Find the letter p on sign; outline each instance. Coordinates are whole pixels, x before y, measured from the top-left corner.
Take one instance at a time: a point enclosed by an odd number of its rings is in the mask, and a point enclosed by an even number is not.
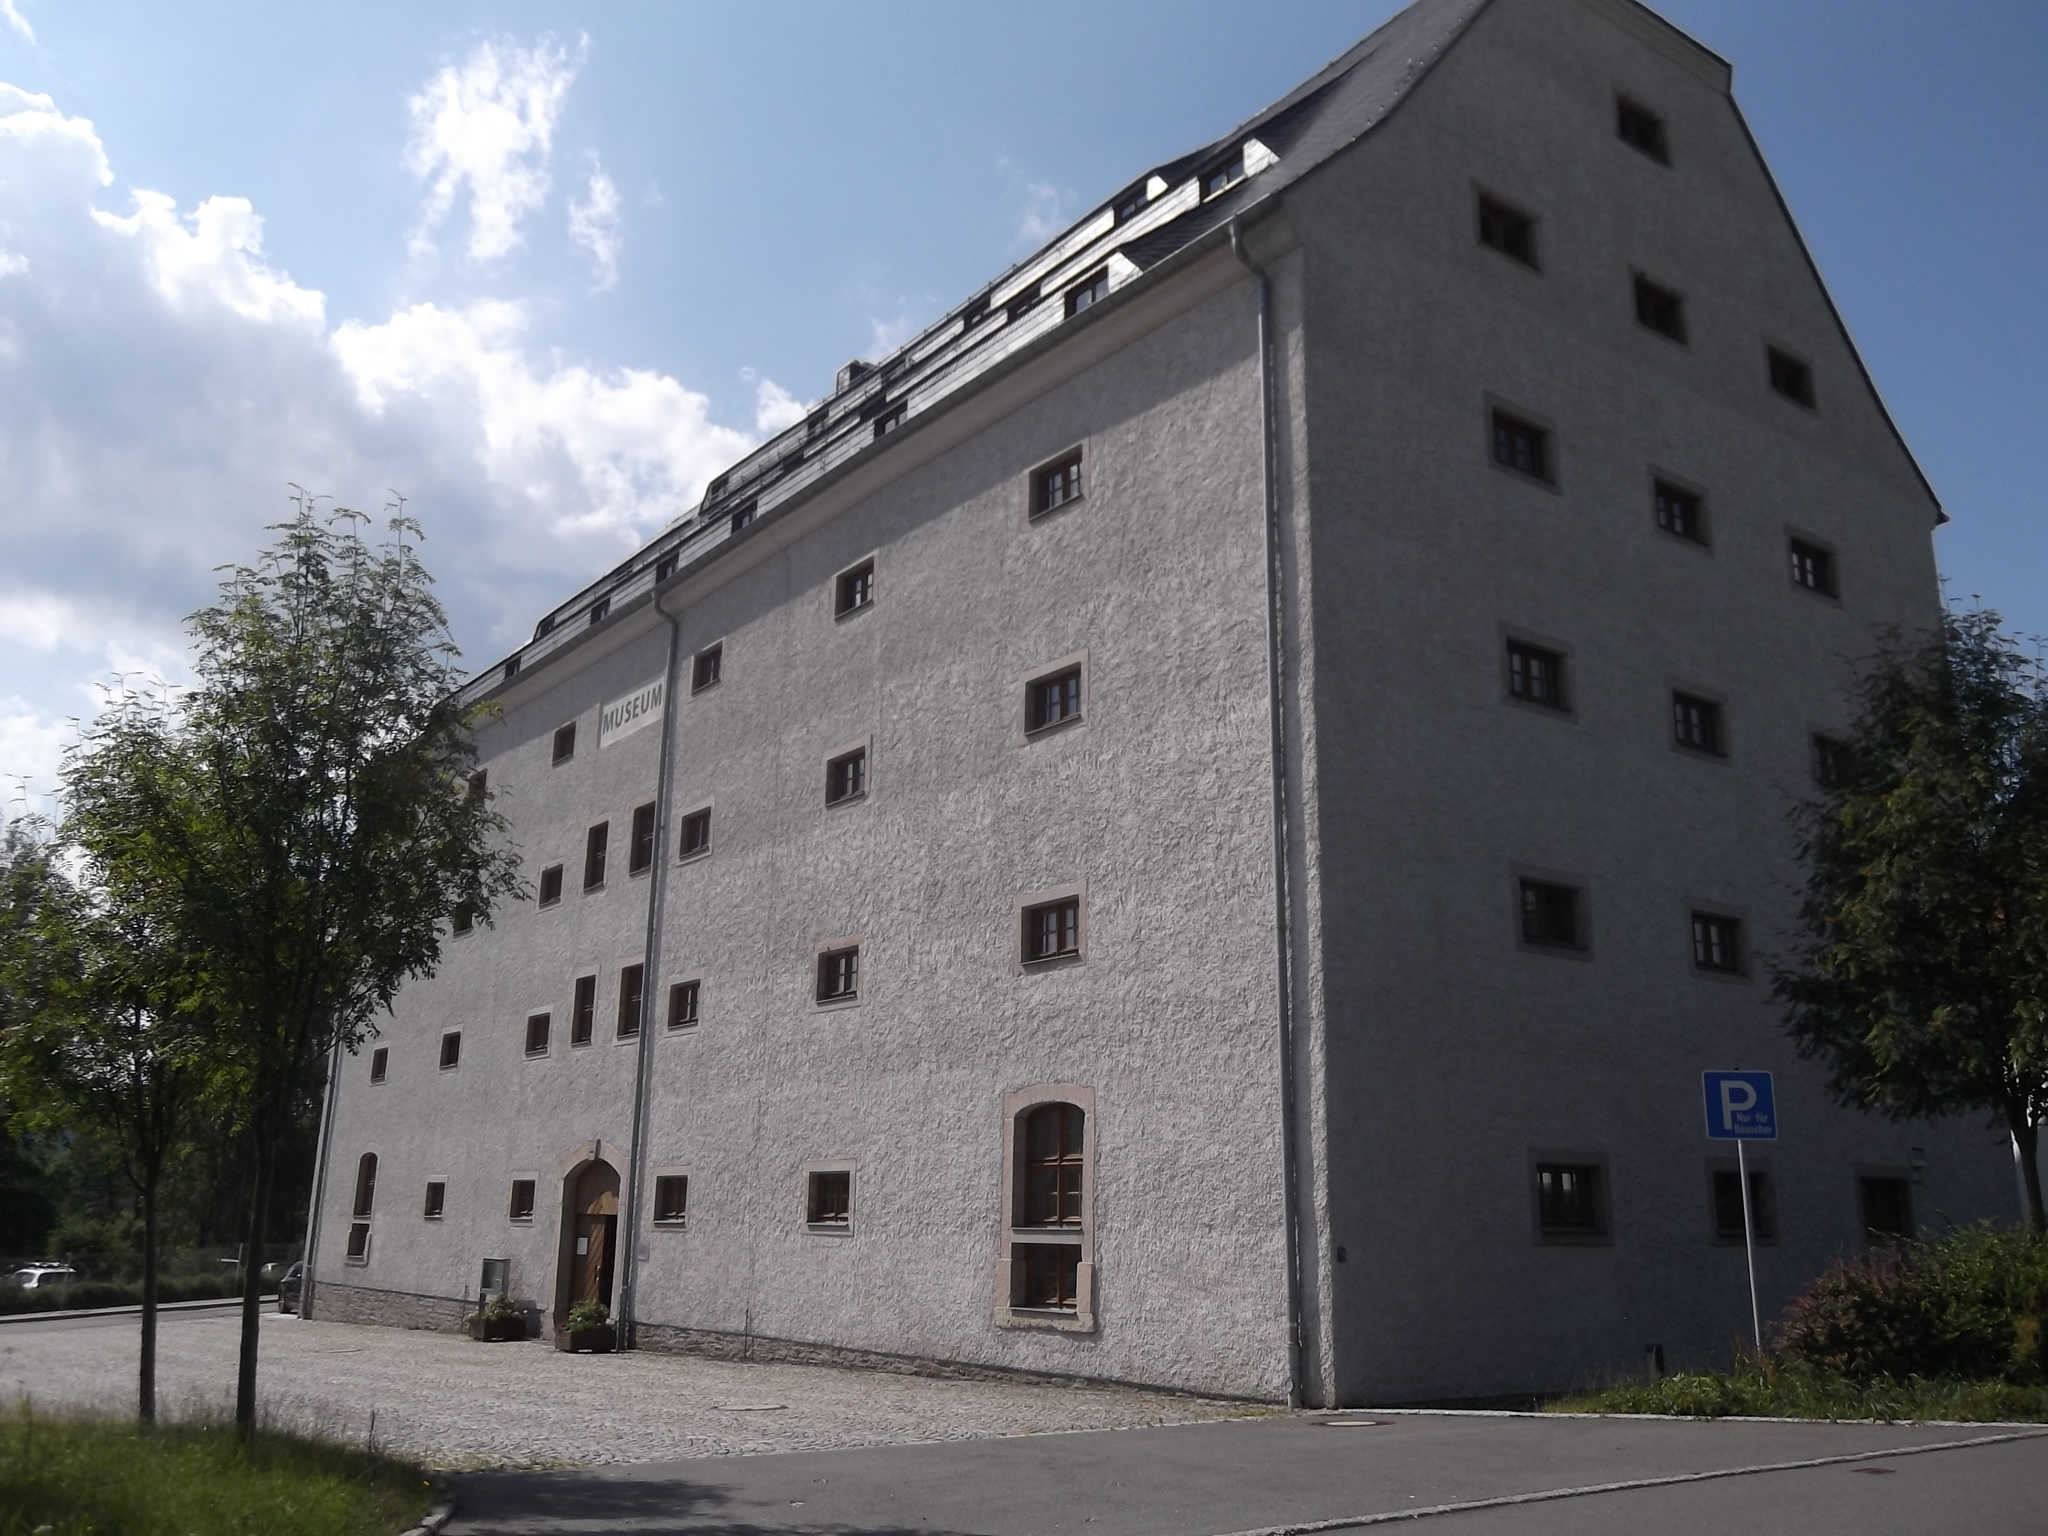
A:
[[[1773,1140],[1777,1135],[1772,1077],[1769,1072],[1707,1072],[1702,1075],[1708,1136],[1712,1139]]]

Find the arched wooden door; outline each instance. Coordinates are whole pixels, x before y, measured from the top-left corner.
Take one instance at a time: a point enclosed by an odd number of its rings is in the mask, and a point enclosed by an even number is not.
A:
[[[565,1204],[565,1222],[568,1226],[568,1282],[563,1300],[564,1311],[583,1301],[612,1302],[618,1221],[620,1180],[617,1171],[605,1162],[595,1161],[585,1164],[575,1175],[570,1198]]]

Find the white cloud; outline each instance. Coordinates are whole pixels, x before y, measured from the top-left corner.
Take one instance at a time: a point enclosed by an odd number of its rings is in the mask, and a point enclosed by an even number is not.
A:
[[[1044,244],[1062,231],[1071,220],[1067,212],[1067,199],[1057,187],[1042,183],[1029,183],[1023,188],[1024,202],[1015,222],[1019,243],[1033,247]]]
[[[0,276],[17,276],[26,275],[29,269],[28,259],[20,254],[0,250]]]
[[[870,341],[867,355],[870,360],[878,360],[893,352],[917,334],[922,329],[924,321],[920,312],[913,310],[906,302],[898,305],[895,315],[886,318],[869,315]]]
[[[90,121],[62,114],[50,100],[0,84],[0,229],[22,265],[0,285],[0,776],[31,771],[47,784],[66,719],[94,708],[87,684],[119,673],[176,680],[183,675],[183,617],[212,598],[219,564],[249,558],[288,510],[288,481],[374,511],[397,486],[431,534],[424,554],[472,664],[488,663],[574,585],[695,504],[705,484],[794,404],[772,381],[753,380],[752,421],[720,425],[706,396],[656,369],[604,367],[535,345],[525,304],[508,298],[429,303],[334,324],[326,298],[265,260],[260,215],[245,199],[213,196],[188,209],[151,190],[124,187],[110,198],[107,155]]]
[[[427,199],[413,243],[416,256],[433,253],[433,234],[467,191],[470,228],[467,249],[472,259],[485,262],[504,256],[520,242],[519,222],[544,203],[551,185],[547,169],[557,119],[587,47],[582,39],[573,54],[550,38],[528,48],[506,41],[480,43],[462,63],[444,66],[408,104],[414,128],[407,163],[428,185]]]
[[[741,376],[743,381],[754,385],[756,397],[754,425],[757,432],[765,436],[779,432],[802,421],[808,413],[808,406],[774,381],[761,377],[751,369],[742,369]]]
[[[568,230],[571,239],[589,253],[593,263],[595,279],[593,291],[602,291],[615,286],[618,276],[618,258],[623,239],[619,192],[593,153],[591,157],[587,199],[570,203]]]
[[[4,19],[10,27],[24,39],[31,43],[35,42],[35,34],[30,24],[20,11],[15,0],[0,0],[0,19]]]

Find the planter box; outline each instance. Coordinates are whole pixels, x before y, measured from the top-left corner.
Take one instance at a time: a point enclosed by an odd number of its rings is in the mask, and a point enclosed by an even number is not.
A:
[[[495,1319],[472,1319],[468,1325],[472,1339],[484,1342],[522,1341],[527,1335],[525,1318],[516,1316],[511,1318]]]
[[[612,1326],[607,1325],[600,1328],[574,1331],[558,1329],[555,1335],[556,1349],[565,1352],[582,1352],[601,1353],[612,1352],[615,1344],[615,1334]]]

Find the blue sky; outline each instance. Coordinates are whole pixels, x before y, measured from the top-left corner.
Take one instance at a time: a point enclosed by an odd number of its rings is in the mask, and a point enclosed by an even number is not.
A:
[[[112,673],[182,674],[180,617],[209,596],[213,566],[252,554],[292,480],[373,510],[395,486],[424,520],[459,642],[480,665],[530,626],[534,614],[690,505],[707,477],[826,388],[840,362],[876,352],[938,314],[1144,166],[1214,138],[1312,72],[1397,8],[1387,0],[1269,0],[1264,6],[880,4],[143,4],[136,0],[0,0],[0,773],[48,786],[69,724]],[[2047,435],[2048,7],[2023,0],[1667,0],[1663,12],[1734,62],[1739,98],[1881,389],[1955,519],[1936,544],[1953,594],[1979,594],[2027,632],[2048,633],[2048,504],[2029,466]]]

